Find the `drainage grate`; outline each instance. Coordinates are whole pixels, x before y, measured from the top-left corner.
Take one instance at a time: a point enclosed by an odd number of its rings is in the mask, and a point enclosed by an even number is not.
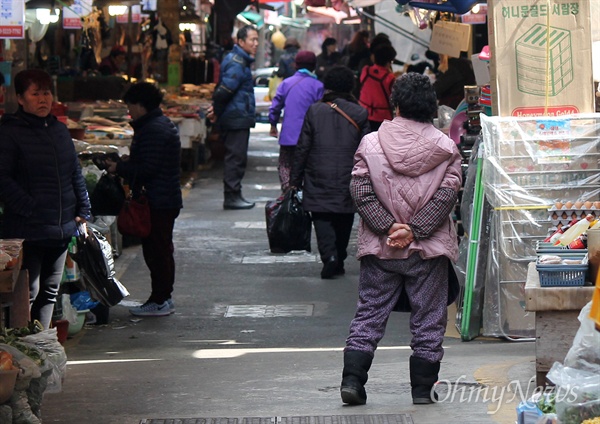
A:
[[[327,416],[307,416],[285,417],[265,417],[223,418],[188,418],[182,419],[174,418],[152,419],[142,419],[139,424],[414,424],[410,415],[404,414],[378,414],[376,415],[349,415]]]
[[[314,305],[310,304],[302,304],[298,305],[231,305],[227,306],[224,317],[228,318],[233,317],[270,318],[277,317],[308,317],[313,315]]]

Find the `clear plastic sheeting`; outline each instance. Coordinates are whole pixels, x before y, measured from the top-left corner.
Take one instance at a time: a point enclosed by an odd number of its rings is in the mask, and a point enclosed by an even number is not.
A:
[[[525,339],[534,336],[534,314],[525,311],[525,297],[524,290],[528,264],[536,259],[536,242],[542,240],[552,231],[556,221],[551,219],[556,211],[570,218],[592,213],[600,215],[593,205],[588,208],[574,208],[570,205],[592,204],[600,199],[600,168],[599,164],[600,114],[579,114],[560,117],[488,117],[481,114],[484,151],[484,163],[483,174],[485,196],[492,209],[492,221],[487,262],[487,273],[483,317],[483,335],[506,337],[510,339]]]

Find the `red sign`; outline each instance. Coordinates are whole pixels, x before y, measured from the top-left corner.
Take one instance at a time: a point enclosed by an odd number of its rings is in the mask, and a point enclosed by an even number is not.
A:
[[[555,117],[569,115],[579,113],[579,109],[575,106],[571,105],[564,105],[560,106],[553,106],[546,108],[542,106],[530,107],[520,107],[516,108],[512,111],[511,116],[518,117],[537,117],[550,116]]]
[[[66,29],[80,29],[82,28],[82,24],[80,18],[76,17],[63,17],[63,28]]]
[[[24,38],[24,26],[20,25],[2,25],[4,26],[0,26],[0,38]]]
[[[483,14],[475,14],[469,13],[467,14],[461,15],[461,22],[464,24],[484,24],[486,23],[487,15]]]
[[[116,22],[118,23],[125,24],[129,22],[129,16],[127,11],[125,14],[119,15],[116,16]]]

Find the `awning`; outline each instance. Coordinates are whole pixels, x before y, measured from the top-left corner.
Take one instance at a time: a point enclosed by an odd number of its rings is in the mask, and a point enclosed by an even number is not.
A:
[[[256,25],[258,29],[263,28],[261,27],[265,24],[264,23],[263,17],[259,14],[254,12],[249,11],[245,11],[240,13],[235,17],[239,20],[245,23],[246,24],[252,24]]]
[[[349,18],[358,17],[358,16],[355,10],[349,7],[349,12],[339,11],[331,7],[317,7],[307,6],[306,9],[309,13],[308,12],[309,17],[313,23],[325,23],[334,22],[339,25],[345,19]],[[318,18],[319,14],[323,18],[321,19]],[[318,22],[323,19],[326,22]]]

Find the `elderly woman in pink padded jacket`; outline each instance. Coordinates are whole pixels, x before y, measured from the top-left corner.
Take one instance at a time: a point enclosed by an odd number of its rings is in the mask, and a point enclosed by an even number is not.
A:
[[[392,89],[391,102],[395,112],[395,118],[382,124],[378,131],[365,135],[356,153],[351,183],[351,193],[361,218],[359,229],[357,256],[360,260],[359,301],[345,346],[341,390],[342,402],[349,404],[365,404],[367,396],[364,387],[376,347],[383,336],[390,313],[394,310],[410,311],[411,348],[413,352],[409,362],[413,404],[430,404],[436,397],[433,387],[437,379],[443,352],[442,343],[447,321],[447,307],[456,297],[457,282],[451,262],[456,260],[458,255],[457,235],[450,214],[455,204],[461,184],[461,158],[454,142],[433,126],[432,121],[437,112],[436,94],[427,76],[409,72],[397,79]]]

